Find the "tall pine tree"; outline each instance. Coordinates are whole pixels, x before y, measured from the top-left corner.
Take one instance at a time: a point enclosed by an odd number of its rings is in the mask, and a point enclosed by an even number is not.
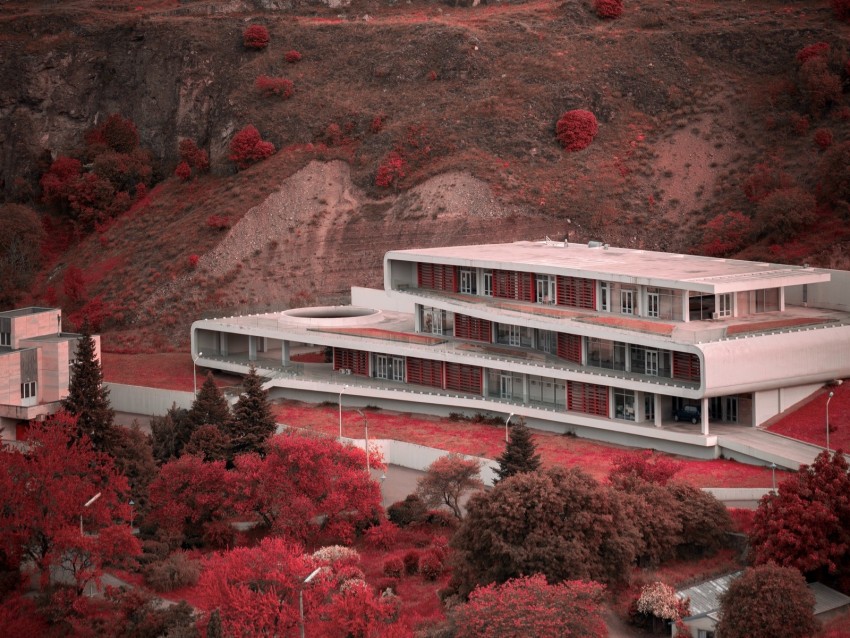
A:
[[[184,421],[180,423],[177,432],[177,443],[180,450],[187,444],[196,430],[203,425],[214,425],[224,434],[229,434],[232,420],[232,416],[228,402],[214,381],[212,373],[208,372],[207,376]]]
[[[495,471],[498,477],[494,483],[505,479],[516,474],[530,472],[535,472],[539,470],[541,465],[540,455],[536,453],[536,445],[532,439],[530,431],[521,418],[516,425],[511,426],[509,434],[509,440],[502,455],[497,459],[499,466]]]
[[[254,452],[264,455],[266,442],[275,432],[276,426],[268,398],[268,391],[262,387],[262,380],[257,374],[253,364],[249,370],[249,374],[243,379],[243,391],[234,407],[234,419],[230,428],[231,450],[233,455]]]
[[[63,409],[76,417],[80,435],[85,434],[89,436],[95,449],[99,451],[110,451],[113,437],[114,413],[109,400],[109,390],[104,386],[100,362],[96,355],[96,348],[87,319],[82,326],[80,338],[77,342],[75,355],[71,368],[69,394],[62,402]]]

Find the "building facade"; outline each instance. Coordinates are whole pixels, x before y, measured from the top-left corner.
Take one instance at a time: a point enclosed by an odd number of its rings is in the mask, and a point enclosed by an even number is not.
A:
[[[70,365],[73,360],[79,335],[61,332],[61,309],[30,307],[0,313],[0,429],[0,438],[5,441],[17,440],[26,423],[33,419],[41,419],[59,410],[61,400],[67,396],[70,377]],[[95,336],[95,342],[99,352],[99,337]]]
[[[192,353],[207,366],[242,373],[250,361],[272,378],[268,385],[307,393],[344,394],[406,403],[516,414],[553,430],[634,433],[676,439],[711,446],[713,426],[758,426],[827,383],[850,374],[850,273],[802,267],[615,248],[596,242],[580,245],[546,241],[391,251],[384,258],[384,291],[352,289],[352,307],[316,308],[194,322],[192,329]],[[299,362],[299,353],[324,347],[326,363]]]

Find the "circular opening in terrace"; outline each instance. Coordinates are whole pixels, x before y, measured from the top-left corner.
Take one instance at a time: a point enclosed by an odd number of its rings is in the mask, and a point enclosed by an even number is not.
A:
[[[371,308],[367,308],[351,306],[326,306],[320,307],[301,308],[284,311],[284,315],[295,318],[308,319],[348,319],[358,317],[364,317],[377,314],[379,311]]]

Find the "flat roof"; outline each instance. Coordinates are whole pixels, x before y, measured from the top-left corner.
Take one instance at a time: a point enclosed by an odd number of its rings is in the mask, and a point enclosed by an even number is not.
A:
[[[825,282],[831,280],[829,271],[808,267],[737,260],[624,248],[547,241],[523,241],[512,243],[459,246],[391,251],[386,254],[386,259],[416,260],[464,266],[500,269],[514,269],[545,274],[556,274],[714,293],[719,293]]]
[[[58,310],[54,308],[34,307],[28,307],[24,308],[16,309],[8,311],[0,312],[0,317],[7,318],[24,316],[54,311]]]

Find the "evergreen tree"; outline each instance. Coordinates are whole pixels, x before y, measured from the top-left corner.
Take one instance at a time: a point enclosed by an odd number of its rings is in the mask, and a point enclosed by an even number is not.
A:
[[[178,451],[189,442],[193,433],[203,425],[214,425],[225,434],[229,432],[232,421],[232,416],[228,402],[214,381],[212,373],[208,372],[207,376],[198,394],[186,416],[185,422],[177,430],[177,437]]]
[[[520,420],[517,424],[510,428],[509,440],[502,455],[497,460],[500,466],[495,471],[498,477],[494,483],[505,479],[516,474],[528,472],[537,472],[541,466],[540,454],[536,454],[536,445],[532,439],[530,430],[525,425],[524,421]]]
[[[231,440],[231,448],[233,455],[254,452],[264,455],[266,440],[275,433],[276,425],[268,398],[268,391],[262,387],[262,380],[257,374],[253,364],[249,370],[249,374],[243,379],[243,391],[234,407],[234,418],[229,432]]]
[[[95,449],[101,451],[109,451],[113,436],[114,420],[114,413],[109,400],[109,390],[104,386],[100,362],[96,355],[95,341],[92,337],[90,326],[87,319],[82,326],[81,335],[77,342],[75,357],[72,364],[68,395],[62,402],[63,409],[72,415],[76,416],[79,434],[85,434],[89,436]]]
[[[150,423],[151,431],[150,437],[154,460],[160,465],[180,456],[182,452],[182,444],[180,440],[180,432],[186,428],[188,411],[178,407],[175,402],[164,416],[153,416]],[[191,433],[186,435],[186,441],[191,437]]]

